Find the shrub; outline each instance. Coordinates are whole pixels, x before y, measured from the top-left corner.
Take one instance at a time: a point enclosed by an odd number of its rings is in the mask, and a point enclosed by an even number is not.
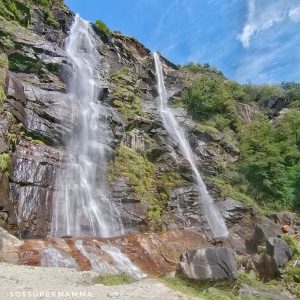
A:
[[[193,63],[193,62],[182,66],[183,70],[190,72],[194,74],[214,74],[219,75],[223,77],[223,73],[214,67],[207,63],[203,64]]]
[[[0,106],[3,104],[6,99],[6,96],[4,91],[2,87],[0,85]]]
[[[5,36],[4,36],[0,38],[0,45],[3,50],[6,51],[13,49],[15,46],[12,40],[9,38]]]
[[[9,69],[15,72],[29,73],[33,73],[42,74],[43,72],[43,66],[41,62],[37,60],[31,58],[18,53],[9,56]]]
[[[196,78],[183,94],[183,101],[186,103],[188,111],[195,120],[204,121],[211,120],[218,115],[222,115],[223,123],[228,124],[231,128],[235,128],[237,126],[238,118],[236,113],[234,104],[234,100],[230,86],[222,79],[216,76],[201,75],[200,77]],[[227,120],[224,122],[225,118]]]
[[[7,153],[3,153],[1,154],[0,155],[0,172],[6,174],[8,177],[10,172],[11,166],[11,159],[9,154]]]
[[[102,31],[108,34],[110,33],[110,29],[108,27],[103,21],[99,20],[98,19],[95,23],[95,25],[97,32],[101,32]]]

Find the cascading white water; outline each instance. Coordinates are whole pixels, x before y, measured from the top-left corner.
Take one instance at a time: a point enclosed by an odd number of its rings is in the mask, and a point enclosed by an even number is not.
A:
[[[105,167],[106,163],[106,139],[107,125],[105,115],[105,108],[98,99],[101,92],[100,75],[96,70],[101,58],[97,50],[93,30],[89,23],[76,15],[66,46],[66,51],[73,65],[73,71],[69,86],[70,107],[76,107],[70,113],[70,118],[75,120],[76,124],[66,143],[66,166],[61,170],[57,180],[56,193],[55,191],[51,231],[51,236],[97,236],[106,237],[120,234],[122,230],[119,215],[113,204],[107,196]]]
[[[212,198],[209,194],[205,184],[202,179],[194,160],[194,154],[182,128],[181,128],[168,104],[168,98],[164,80],[163,71],[161,61],[158,53],[153,53],[154,57],[157,81],[157,85],[159,96],[159,109],[163,124],[168,133],[176,143],[178,143],[182,155],[186,158],[190,165],[196,182],[201,203],[207,220],[214,237],[225,237],[229,234],[225,223],[217,207],[215,206]]]

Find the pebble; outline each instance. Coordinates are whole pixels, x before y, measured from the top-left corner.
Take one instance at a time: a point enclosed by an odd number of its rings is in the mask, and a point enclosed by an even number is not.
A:
[[[116,291],[109,293],[106,295],[111,298],[115,299],[120,297],[120,292]]]

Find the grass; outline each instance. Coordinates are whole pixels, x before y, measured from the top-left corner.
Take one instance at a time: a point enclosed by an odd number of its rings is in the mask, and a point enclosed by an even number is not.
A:
[[[4,90],[5,81],[6,75],[8,68],[8,59],[6,54],[0,54],[0,108],[4,102],[6,98],[6,96]]]
[[[237,286],[235,282],[228,282],[214,283],[212,282],[202,283],[194,281],[191,281],[182,276],[178,276],[174,278],[165,278],[161,281],[168,286],[188,296],[208,300],[229,300],[248,299],[246,298],[241,298],[236,296],[236,292]]]
[[[127,120],[137,115],[143,115],[142,107],[142,103],[140,93],[140,91],[138,87],[138,83],[139,79],[137,74],[131,70],[125,68],[118,71],[109,78],[112,84],[112,101],[113,105],[117,108],[118,112]]]
[[[211,282],[201,282],[193,281],[188,279],[183,276],[178,276],[174,278],[166,278],[162,279],[162,282],[173,289],[178,291],[190,297],[197,298],[205,300],[248,300],[259,299],[264,300],[260,297],[253,297],[239,296],[238,292],[242,284],[245,284],[254,288],[262,288],[267,289],[269,288],[276,289],[276,286],[265,284],[256,278],[255,274],[250,274],[243,272],[238,272],[238,281]]]
[[[285,235],[284,234],[283,239],[286,241],[290,247],[292,251],[294,256],[299,257],[300,255],[300,248],[299,241],[295,238],[297,237],[293,237],[289,235]]]
[[[93,281],[94,284],[102,284],[108,286],[113,286],[130,284],[134,282],[134,281],[135,280],[125,273],[121,273],[123,274],[112,274],[104,275],[96,277]]]
[[[154,192],[154,187],[155,165],[149,161],[140,153],[123,145],[117,148],[117,153],[115,159],[109,166],[108,172],[109,176],[108,178],[109,182],[114,181],[117,177],[122,176],[128,179],[132,187],[134,195],[140,200],[152,203],[155,197]]]

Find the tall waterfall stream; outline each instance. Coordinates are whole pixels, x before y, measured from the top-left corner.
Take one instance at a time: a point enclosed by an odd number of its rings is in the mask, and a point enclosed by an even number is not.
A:
[[[105,144],[105,135],[107,131],[107,120],[100,113],[106,110],[98,99],[101,92],[100,77],[96,70],[97,66],[102,59],[96,49],[96,43],[93,30],[88,22],[82,19],[77,15],[70,32],[66,47],[66,51],[73,66],[72,77],[69,84],[69,98],[76,110],[69,117],[76,120],[75,127],[67,140],[66,161],[66,167],[62,168],[57,180],[57,189],[54,196],[54,207],[52,221],[51,236],[93,236],[108,237],[123,233],[119,215],[113,203],[108,197],[105,169],[106,165]]]
[[[162,65],[158,53],[153,53],[154,57],[157,81],[157,87],[159,95],[159,109],[163,124],[168,133],[178,145],[182,154],[189,163],[192,170],[199,195],[199,200],[203,208],[207,220],[214,237],[225,237],[229,234],[225,223],[217,207],[215,206],[212,198],[209,194],[205,184],[202,179],[195,162],[192,150],[183,130],[178,123],[171,109],[168,105],[168,100],[167,93],[164,81]]]

